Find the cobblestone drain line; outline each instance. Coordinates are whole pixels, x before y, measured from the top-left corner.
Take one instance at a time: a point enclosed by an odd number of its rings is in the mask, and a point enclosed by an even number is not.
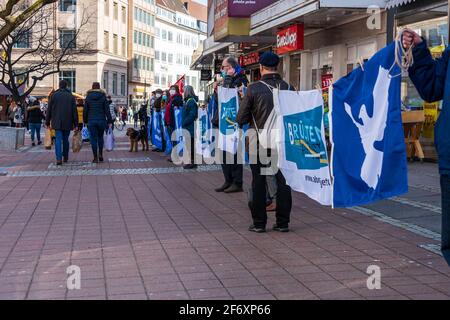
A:
[[[109,158],[108,161],[111,162],[150,162],[152,161],[151,158],[147,157],[143,157],[139,158]]]
[[[63,164],[62,166],[58,166],[53,162],[49,164],[48,169],[53,170],[59,170],[59,171],[63,170],[67,170],[75,168],[75,169],[82,168],[95,168],[96,166],[96,164],[91,162],[83,161],[73,161]]]
[[[436,187],[419,184],[415,184],[417,185],[409,185],[409,187],[415,188],[430,192],[437,193],[439,194],[441,192],[439,187]]]
[[[440,234],[414,224],[403,222],[373,210],[361,207],[353,207],[348,209],[373,218],[379,221],[395,226],[413,233],[423,237],[437,241],[441,241],[441,236]],[[439,255],[442,255],[440,251],[435,248],[440,246],[434,244],[423,244],[418,246],[424,249]]]
[[[36,177],[69,176],[79,176],[112,175],[127,175],[150,174],[163,174],[176,173],[199,172],[220,171],[222,166],[216,165],[211,165],[209,166],[199,166],[197,169],[185,170],[181,167],[159,168],[145,168],[123,169],[64,169],[63,165],[61,170],[47,171],[26,171],[8,172],[6,177]]]
[[[438,214],[442,214],[442,212],[441,207],[426,203],[412,200],[410,199],[399,197],[393,197],[388,199],[386,199],[396,202],[407,205],[425,210],[427,210]]]

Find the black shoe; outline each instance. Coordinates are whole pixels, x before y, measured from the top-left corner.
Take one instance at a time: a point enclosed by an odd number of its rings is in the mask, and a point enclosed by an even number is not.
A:
[[[185,165],[184,164],[183,169],[196,169],[197,167],[197,165],[193,164],[187,164],[189,165]]]
[[[98,156],[94,156],[94,158],[92,162],[95,163],[99,163],[99,161],[97,157]]]
[[[284,227],[281,227],[276,224],[274,224],[272,230],[280,232],[289,232],[289,228],[288,226]]]
[[[216,192],[225,192],[223,191],[231,186],[232,185],[226,182],[220,187],[215,189]]]
[[[39,140],[37,144],[40,145],[43,143],[40,141]]]
[[[36,145],[33,141],[32,144],[32,146],[35,146]]]
[[[98,162],[103,162],[104,160],[102,155],[100,155],[98,159],[100,161]]]
[[[250,225],[248,229],[249,231],[259,233],[265,233],[266,231],[266,229],[264,228],[257,227],[254,225]]]
[[[60,160],[56,162],[57,167],[58,166],[61,166],[62,164],[62,160],[61,162]]]
[[[64,157],[63,160],[64,163],[67,163],[68,161],[68,157]]]
[[[226,193],[232,193],[243,192],[243,190],[242,186],[239,186],[235,184],[232,184],[232,185],[223,191]]]

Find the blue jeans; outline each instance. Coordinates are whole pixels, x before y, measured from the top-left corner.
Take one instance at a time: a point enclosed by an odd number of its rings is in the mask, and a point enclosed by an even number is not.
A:
[[[88,127],[90,135],[90,140],[93,153],[93,154],[96,158],[98,154],[103,155],[104,135],[106,127],[106,121],[91,121],[88,123]]]
[[[442,252],[447,262],[450,267],[450,175],[440,175],[441,190],[442,204],[442,208],[441,245]]]
[[[57,161],[62,161],[63,157],[67,159],[68,158],[69,148],[69,140],[70,130],[56,130],[55,145],[55,152]]]
[[[35,133],[37,137],[37,141],[40,142],[41,140],[40,133],[41,127],[41,123],[29,123],[29,125],[31,132],[31,139],[33,143],[35,139]]]

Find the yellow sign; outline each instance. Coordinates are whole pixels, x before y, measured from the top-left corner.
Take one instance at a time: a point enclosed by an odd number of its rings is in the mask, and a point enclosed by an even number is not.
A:
[[[440,102],[426,103],[426,101],[423,105],[425,117],[425,122],[424,120],[423,128],[422,137],[430,139],[434,139],[434,128],[439,115],[438,106],[439,108]]]

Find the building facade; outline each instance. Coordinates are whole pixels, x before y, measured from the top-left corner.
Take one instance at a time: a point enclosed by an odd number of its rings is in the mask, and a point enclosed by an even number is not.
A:
[[[128,51],[129,62],[128,67],[129,82],[128,87],[129,104],[135,107],[146,102],[150,94],[150,88],[154,81],[155,55],[155,0],[129,0],[129,14]]]
[[[59,80],[63,79],[68,80],[71,91],[84,95],[91,87],[93,82],[100,82],[103,88],[112,98],[117,105],[126,105],[127,76],[128,0],[61,0],[53,6],[53,16],[54,26],[52,31],[60,34],[60,42],[67,38],[71,38],[82,23],[84,17],[89,16],[88,23],[84,25],[79,39],[90,43],[89,54],[80,55],[62,65],[60,73],[48,76],[38,83],[31,95],[46,96],[53,88],[57,88]],[[13,54],[20,54],[21,50],[30,50],[26,43],[19,43]],[[19,67],[28,67],[24,65]]]
[[[185,76],[185,85],[192,85],[200,100],[204,100],[204,90],[200,86],[200,75],[199,71],[190,69],[193,52],[206,38],[206,21],[202,21],[200,16],[195,16],[189,12],[189,2],[182,3],[178,0],[157,0],[156,5],[155,53],[155,76],[152,90],[159,88],[166,89],[183,76]],[[206,14],[206,7],[200,5],[200,7]]]

